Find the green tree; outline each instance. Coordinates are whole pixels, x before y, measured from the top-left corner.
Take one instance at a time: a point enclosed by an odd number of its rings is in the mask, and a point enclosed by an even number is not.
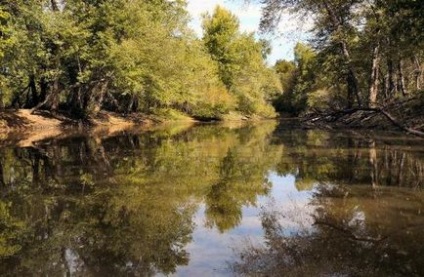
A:
[[[350,1],[328,0],[313,1],[305,0],[296,1],[261,1],[264,6],[261,26],[263,31],[268,31],[276,29],[282,11],[289,12],[308,17],[313,20],[312,37],[310,41],[316,51],[317,57],[321,66],[316,78],[316,83],[321,89],[308,92],[310,103],[316,105],[316,99],[326,96],[332,108],[352,108],[355,104],[360,107],[364,102],[370,107],[382,106],[393,99],[413,96],[415,92],[421,90],[423,80],[422,59],[422,33],[419,27],[422,21],[423,6],[415,1],[394,0],[390,1],[373,1],[369,2],[360,0]]]
[[[345,79],[347,90],[347,106],[351,108],[356,100],[358,107],[362,104],[361,94],[356,69],[353,63],[350,43],[355,30],[352,24],[352,19],[354,18],[353,7],[361,1],[345,1],[333,0],[311,1],[307,0],[289,1],[269,1],[267,0],[262,2],[264,3],[263,16],[261,22],[261,26],[264,31],[276,28],[277,24],[280,19],[280,15],[282,11],[286,11],[298,13],[314,14],[315,28],[321,44],[324,45],[332,44],[337,46],[341,57],[342,57],[340,67],[344,72]]]
[[[253,33],[241,33],[239,29],[239,23],[237,18],[229,11],[219,6],[217,6],[212,14],[205,14],[203,17],[203,25],[204,33],[203,40],[209,52],[214,60],[218,63],[219,71],[219,76],[231,94],[235,96],[237,100],[237,109],[242,113],[251,115],[255,114],[267,117],[274,116],[274,111],[270,104],[271,100],[281,89],[278,77],[272,69],[267,68],[264,58],[267,51],[269,51],[269,45],[261,41],[256,40]]]
[[[239,22],[237,17],[229,11],[220,6],[217,6],[212,14],[207,13],[203,15],[202,25],[204,32],[203,40],[212,58],[218,63],[219,69],[219,76],[228,89],[232,87],[234,80],[233,74],[237,69],[236,57],[237,53],[234,45],[236,42],[239,35]]]
[[[298,43],[294,49],[295,60],[292,62],[284,61],[277,61],[274,67],[279,75],[284,89],[283,93],[275,102],[277,109],[281,112],[285,112],[296,116],[310,109],[319,108],[315,95],[317,91],[319,92],[320,85],[319,81],[318,60],[317,55],[309,45]]]
[[[6,86],[7,80],[6,73],[6,69],[3,63],[7,51],[10,51],[12,44],[13,46],[13,41],[11,38],[11,29],[9,25],[10,19],[10,14],[3,10],[0,6],[0,61],[2,62],[3,66],[0,67],[0,109],[4,108],[4,100],[6,96]]]

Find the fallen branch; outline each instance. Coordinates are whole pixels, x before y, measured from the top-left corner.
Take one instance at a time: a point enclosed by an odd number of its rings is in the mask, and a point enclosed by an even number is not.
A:
[[[386,111],[380,108],[351,108],[353,109],[340,110],[329,113],[319,114],[317,115],[315,114],[304,120],[303,121],[304,123],[309,122],[315,124],[321,120],[328,122],[335,122],[344,116],[353,114],[357,112],[371,112],[382,115],[390,121],[393,125],[406,132],[417,136],[424,137],[424,132],[406,126],[398,121],[396,118]],[[359,118],[361,122],[368,120],[375,116],[368,116]],[[356,120],[348,120],[348,122],[344,122],[345,125],[348,125]]]
[[[419,136],[424,137],[424,132],[422,132],[418,130],[410,128],[407,127],[401,124],[392,116],[388,113],[383,110],[380,110],[381,113],[387,118],[396,126],[409,133]]]

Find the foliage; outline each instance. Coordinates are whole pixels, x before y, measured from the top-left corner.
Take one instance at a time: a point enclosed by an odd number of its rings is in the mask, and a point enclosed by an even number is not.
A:
[[[421,148],[420,143],[398,137],[381,138],[347,136],[336,132],[293,130],[283,125],[276,128],[276,121],[265,121],[258,124],[250,124],[222,126],[207,124],[194,127],[187,125],[164,127],[155,131],[134,130],[118,134],[80,134],[40,141],[31,147],[13,145],[0,148],[0,272],[11,275],[30,275],[35,272],[43,275],[84,274],[88,272],[94,275],[169,275],[189,262],[195,223],[218,232],[229,232],[242,223],[243,212],[253,207],[262,208],[279,200],[275,198],[289,196],[280,208],[290,206],[298,201],[307,201],[306,211],[316,211],[314,219],[331,223],[348,231],[359,239],[388,238],[392,248],[370,248],[370,241],[353,244],[346,232],[326,232],[322,225],[314,225],[315,235],[304,240],[292,233],[296,230],[291,223],[280,227],[288,227],[277,234],[275,244],[264,244],[270,251],[256,257],[270,260],[245,266],[269,266],[281,274],[281,269],[291,271],[314,265],[325,271],[325,263],[313,263],[316,258],[325,259],[331,264],[342,261],[372,267],[382,265],[384,270],[390,270],[399,264],[399,258],[413,269],[422,269],[422,263],[416,263],[417,252],[402,251],[412,249],[422,252],[422,217],[418,211],[423,207],[424,163],[421,151],[410,151]],[[375,249],[380,254],[389,249],[391,265],[378,258],[376,263],[365,263],[362,254],[376,255]],[[300,253],[299,267],[278,267],[291,262],[292,253]],[[307,190],[306,194],[293,194],[286,188],[292,183],[292,179],[298,191]],[[267,220],[263,226],[266,243],[272,231]],[[339,248],[319,238],[326,238],[338,242]],[[235,230],[238,236],[245,236],[246,228]],[[296,252],[278,251],[287,245]],[[236,250],[241,245],[237,240],[231,242]],[[275,175],[289,177],[279,181],[275,180]],[[258,252],[247,252],[242,256],[246,258]],[[252,215],[249,211],[245,216],[249,223]],[[283,213],[286,224],[290,213]],[[306,219],[301,216],[295,218],[301,221]],[[358,260],[350,261],[351,255]],[[363,199],[356,201],[361,194]]]
[[[269,193],[270,183],[267,179],[268,170],[275,165],[282,148],[270,143],[270,136],[275,127],[275,122],[266,122],[258,126],[246,126],[234,128],[205,125],[191,129],[186,126],[171,129],[165,128],[156,132],[130,133],[113,137],[96,137],[80,136],[50,141],[35,148],[6,147],[0,149],[0,180],[2,195],[0,202],[0,271],[15,275],[29,275],[36,271],[46,275],[61,275],[71,270],[76,275],[88,272],[97,275],[168,275],[174,273],[178,266],[188,265],[190,257],[186,246],[192,241],[195,213],[205,205],[205,226],[223,232],[239,225],[243,207],[256,205],[257,198]]]
[[[268,45],[263,41],[257,41],[252,33],[241,33],[239,29],[239,23],[237,18],[229,11],[219,6],[217,6],[212,14],[207,13],[203,15],[203,23],[204,33],[203,40],[213,60],[217,62],[219,70],[219,76],[222,81],[231,94],[237,99],[237,110],[243,113],[251,115],[255,114],[266,117],[271,117],[276,116],[270,104],[273,96],[281,90],[279,81],[274,73],[271,69],[267,68],[264,59],[265,54],[268,50]]]
[[[206,117],[218,117],[238,108],[239,98],[249,99],[249,107],[243,109],[245,113],[272,114],[272,112],[263,112],[267,103],[262,96],[276,87],[253,86],[254,79],[263,76],[269,81],[274,77],[264,63],[265,43],[256,41],[252,35],[234,41],[232,36],[239,33],[236,16],[230,15],[225,24],[230,24],[229,30],[215,32],[216,37],[207,41],[198,40],[188,26],[189,18],[186,9],[186,1],[140,1],[118,0],[92,1],[50,1],[18,1],[2,4],[0,11],[0,56],[2,67],[0,73],[0,95],[6,107],[64,110],[76,117],[83,118],[102,109],[117,111],[122,113],[141,112],[150,113],[158,109],[174,109],[191,116]],[[237,95],[229,90],[236,90],[242,79],[259,67],[262,71],[251,78],[249,90],[240,89]],[[227,13],[224,9],[216,8],[223,14]],[[215,52],[211,51],[213,45],[218,46]],[[205,26],[210,29],[219,27]],[[229,48],[227,44],[235,45]],[[220,61],[218,55],[223,57]]]
[[[423,63],[424,55],[423,51],[422,18],[424,8],[420,1],[394,0],[386,1],[377,1],[299,0],[293,1],[289,0],[275,1],[270,0],[258,1],[253,0],[250,2],[260,2],[263,6],[261,25],[263,31],[277,31],[282,12],[294,13],[313,22],[310,34],[309,46],[314,49],[316,57],[315,66],[310,67],[311,73],[300,77],[306,70],[299,67],[295,70],[280,69],[285,93],[275,103],[279,110],[296,115],[305,110],[324,109],[337,109],[367,106],[371,107],[384,106],[389,102],[396,101],[415,96],[422,88],[424,81]],[[287,72],[296,72],[294,81]],[[298,91],[294,90],[297,85]]]
[[[319,84],[317,84],[318,66],[318,59],[314,51],[308,46],[304,44],[298,43],[294,50],[295,61],[291,62],[283,60],[277,61],[275,68],[280,77],[280,79],[285,88],[282,95],[274,101],[280,112],[285,112],[294,115],[298,115],[311,107],[315,108],[319,105],[312,101],[312,93],[320,93]]]

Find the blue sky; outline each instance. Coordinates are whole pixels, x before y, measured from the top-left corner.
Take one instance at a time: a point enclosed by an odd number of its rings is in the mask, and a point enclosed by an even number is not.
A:
[[[243,1],[213,0],[188,0],[188,10],[192,18],[191,26],[200,37],[202,33],[200,15],[207,11],[212,12],[215,6],[218,5],[224,6],[236,14],[240,21],[241,30],[249,32],[257,32],[261,15],[261,9],[260,5],[249,5],[243,4]],[[273,50],[268,60],[271,65],[274,64],[277,59],[293,59],[293,48],[297,41],[305,39],[308,26],[292,16],[285,13],[278,28],[278,36],[268,37],[272,43]]]

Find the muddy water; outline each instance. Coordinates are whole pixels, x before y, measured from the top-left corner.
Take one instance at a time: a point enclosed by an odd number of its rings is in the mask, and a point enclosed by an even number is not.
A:
[[[109,136],[86,136],[81,133],[24,144],[8,144],[0,149],[0,275],[21,276],[27,275],[46,276],[140,276],[163,275],[188,276],[222,276],[243,275],[268,276],[424,276],[424,141],[399,134],[371,134],[367,132],[332,133],[317,131],[294,130],[276,122],[262,122],[254,125],[234,126],[211,125],[177,126],[156,131],[129,131]]]

